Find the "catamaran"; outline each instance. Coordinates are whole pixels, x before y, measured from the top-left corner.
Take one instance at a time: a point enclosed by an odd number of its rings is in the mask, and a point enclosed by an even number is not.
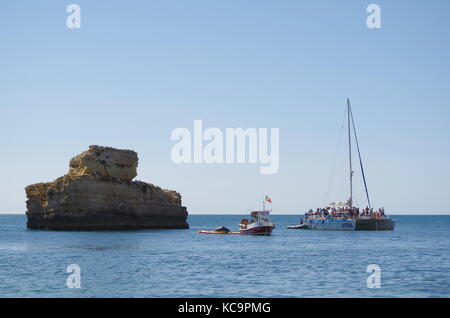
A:
[[[300,224],[288,226],[291,229],[305,229],[328,230],[340,230],[344,231],[361,230],[394,230],[395,226],[395,220],[387,217],[384,212],[384,208],[374,211],[371,204],[360,151],[354,120],[349,99],[347,99],[348,144],[349,164],[349,182],[350,196],[348,200],[341,202],[335,202],[329,203],[327,207],[322,209],[312,210],[305,214],[305,219],[301,220]],[[356,145],[365,192],[368,204],[366,208],[361,210],[353,205],[353,176],[354,172],[352,166],[352,129]]]

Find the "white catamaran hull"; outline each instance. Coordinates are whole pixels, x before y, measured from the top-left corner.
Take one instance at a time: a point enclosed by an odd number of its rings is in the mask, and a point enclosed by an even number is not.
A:
[[[354,220],[341,220],[329,219],[326,219],[322,220],[308,220],[304,223],[307,224],[307,229],[316,230],[323,230],[344,231],[354,231],[356,226],[356,221]]]

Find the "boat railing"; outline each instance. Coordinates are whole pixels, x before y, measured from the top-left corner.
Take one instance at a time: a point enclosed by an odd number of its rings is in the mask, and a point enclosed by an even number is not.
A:
[[[384,215],[379,213],[367,214],[358,214],[344,213],[340,213],[336,215],[331,214],[325,215],[321,213],[319,214],[305,214],[305,220],[324,220],[328,219],[341,220],[352,219],[356,220],[377,219],[385,219],[388,218]]]

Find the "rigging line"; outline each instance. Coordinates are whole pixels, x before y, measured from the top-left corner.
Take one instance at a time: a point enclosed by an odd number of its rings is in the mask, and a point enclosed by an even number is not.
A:
[[[352,122],[353,130],[357,147],[358,154],[359,158],[360,166],[364,184],[365,190],[369,208],[371,208],[371,205],[368,191],[367,184],[366,180],[363,166],[361,156],[357,135],[355,127],[354,119],[353,118],[353,114],[350,105],[350,114]]]
[[[363,199],[365,195],[364,189],[363,191],[362,187],[357,187],[355,191],[356,191],[355,197],[356,203],[355,207],[356,206],[359,207],[361,206],[359,202],[359,201],[362,197]],[[359,169],[358,172],[355,172],[355,176],[359,173]],[[363,200],[362,201],[363,203]]]
[[[336,146],[335,154],[334,159],[334,164],[332,168],[332,170],[330,174],[329,179],[327,191],[325,194],[325,196],[323,204],[325,207],[326,203],[327,205],[328,195],[334,183],[334,177],[335,179],[337,161],[339,153],[342,134],[343,132],[346,111],[344,111],[341,125],[340,129]]]

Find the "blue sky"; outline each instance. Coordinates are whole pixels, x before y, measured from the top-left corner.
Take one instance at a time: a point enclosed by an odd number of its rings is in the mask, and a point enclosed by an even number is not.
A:
[[[179,191],[190,213],[246,213],[247,209],[258,208],[265,194],[272,196],[274,213],[300,213],[323,204],[327,193],[328,201],[347,199],[346,159],[343,139],[336,156],[337,143],[347,96],[351,98],[373,206],[385,206],[387,212],[397,214],[426,214],[449,213],[447,201],[450,187],[450,57],[449,1],[270,1],[266,0],[230,1],[173,0],[169,1],[56,1],[10,1],[2,4],[0,12],[0,134],[0,213],[23,213],[25,209],[25,185],[53,180],[67,172],[69,159],[94,144],[137,150],[139,154],[138,179]],[[259,165],[175,165],[170,157],[172,130],[178,127],[193,129],[194,119],[202,119],[205,128],[252,127],[280,128],[280,171],[274,175],[259,175]],[[71,2],[81,6],[81,29],[68,29],[66,8]],[[381,29],[368,29],[366,8],[372,2],[381,6]],[[364,193],[356,170],[355,200],[364,206]]]

